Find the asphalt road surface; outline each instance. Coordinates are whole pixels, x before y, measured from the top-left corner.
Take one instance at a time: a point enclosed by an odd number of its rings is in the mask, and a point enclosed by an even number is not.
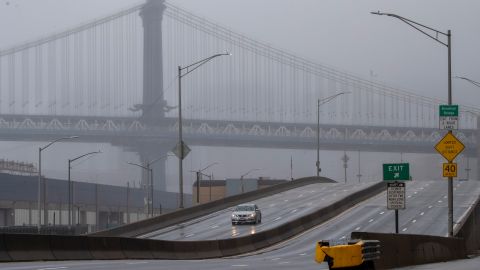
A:
[[[296,219],[340,200],[354,192],[367,188],[376,183],[368,183],[354,184],[324,183],[313,184],[290,190],[257,200],[252,202],[258,205],[262,213],[262,223],[255,225],[231,225],[231,215],[233,208],[226,209],[192,220],[169,227],[141,236],[141,238],[145,238],[169,240],[200,240],[223,239],[242,236],[273,228],[285,223]]]
[[[194,269],[198,270],[243,269],[328,269],[327,264],[316,264],[313,259],[315,243],[319,240],[325,240],[346,241],[351,231],[394,232],[394,211],[386,210],[386,194],[382,193],[352,208],[340,215],[304,233],[285,242],[258,252],[231,258],[189,261],[101,261],[10,263],[0,265],[0,269],[11,270],[26,270],[89,269],[133,269],[137,270],[162,269]],[[443,180],[436,181],[413,181],[407,183],[407,208],[400,211],[400,233],[406,233],[441,235],[447,235],[447,182]],[[456,223],[472,205],[480,193],[480,182],[472,181],[459,182],[454,181],[454,219]],[[407,269],[475,269],[479,268],[467,268],[473,265],[478,266],[471,260],[461,260],[447,264],[446,268],[421,268],[426,266],[419,266]],[[288,208],[284,211],[291,211],[296,208]],[[230,227],[230,223],[226,222]]]

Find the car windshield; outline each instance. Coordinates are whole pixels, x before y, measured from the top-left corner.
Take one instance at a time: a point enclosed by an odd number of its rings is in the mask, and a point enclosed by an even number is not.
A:
[[[254,207],[253,206],[241,205],[239,207],[238,205],[235,209],[235,211],[254,211]]]

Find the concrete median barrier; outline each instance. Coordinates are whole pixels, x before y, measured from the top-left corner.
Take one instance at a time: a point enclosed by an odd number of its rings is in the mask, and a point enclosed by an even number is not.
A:
[[[51,251],[49,237],[48,235],[36,235],[14,234],[5,234],[4,236],[5,246],[9,256],[14,261],[26,261],[49,260],[56,260]]]
[[[89,245],[87,237],[83,236],[68,236],[50,235],[50,249],[54,257],[58,260],[89,260],[93,259],[93,257],[89,250]]]
[[[148,240],[148,242],[152,256],[156,259],[166,259],[171,260],[178,259],[174,252],[172,252],[174,249],[174,244],[172,241],[158,240]]]
[[[8,255],[4,240],[4,235],[2,234],[0,234],[0,262],[8,262],[12,260],[10,256]]]
[[[381,252],[380,259],[375,262],[375,266],[380,269],[385,269],[401,267],[412,265],[440,262],[461,259],[465,259],[467,256],[464,240],[460,238],[450,237],[445,237],[422,235],[393,234],[361,232],[354,232],[350,235],[352,239],[374,240],[379,240],[381,245],[380,252]]]
[[[125,259],[127,258],[122,250],[121,242],[121,238],[111,237],[94,237],[90,236],[88,239],[89,249],[94,259],[99,260],[112,260]]]
[[[120,238],[121,249],[123,253],[127,259],[153,259],[154,257],[152,254],[149,242],[153,240],[144,239],[128,238]]]
[[[197,255],[201,258],[215,258],[222,257],[222,254],[220,250],[219,243],[217,240],[211,240],[209,241],[202,241],[198,244],[200,245],[198,248]]]

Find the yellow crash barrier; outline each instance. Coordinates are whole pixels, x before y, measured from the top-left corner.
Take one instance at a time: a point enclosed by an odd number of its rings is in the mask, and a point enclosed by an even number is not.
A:
[[[359,266],[363,269],[373,267],[373,260],[378,259],[380,254],[379,247],[380,249],[379,241],[375,240],[365,240],[367,241],[349,242],[348,244],[340,245],[330,246],[328,241],[321,241],[316,244],[315,259],[316,263],[328,262],[329,268],[331,269],[355,267]]]

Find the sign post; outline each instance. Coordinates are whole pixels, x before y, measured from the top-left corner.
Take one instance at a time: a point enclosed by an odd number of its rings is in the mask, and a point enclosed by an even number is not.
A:
[[[383,175],[384,181],[387,181],[387,210],[395,210],[395,231],[398,235],[399,231],[398,225],[399,223],[398,209],[405,209],[406,202],[405,201],[405,196],[406,182],[398,182],[403,181],[411,180],[408,163],[400,163],[398,164],[383,164]]]
[[[453,235],[453,177],[456,177],[457,168],[456,164],[452,162],[456,157],[459,154],[463,151],[465,147],[462,142],[453,135],[452,130],[449,130],[447,134],[435,145],[435,149],[449,162],[443,165],[443,173],[444,177],[448,177],[448,224],[449,236],[452,237]]]

